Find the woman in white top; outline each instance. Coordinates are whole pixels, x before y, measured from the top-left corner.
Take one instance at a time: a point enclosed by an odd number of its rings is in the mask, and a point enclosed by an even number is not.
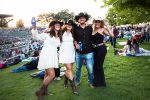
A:
[[[36,29],[32,29],[32,33],[33,39],[40,40],[44,41],[44,44],[39,57],[38,68],[40,70],[45,70],[45,75],[42,86],[37,92],[36,90],[36,95],[37,95],[39,100],[41,100],[42,99],[44,95],[48,94],[48,93],[47,89],[50,82],[54,79],[55,75],[55,73],[54,68],[58,68],[58,60],[57,47],[60,46],[60,42],[62,41],[61,32],[61,27],[63,24],[62,22],[56,21],[52,21],[50,24],[51,29],[49,33],[46,33],[38,34],[38,31]]]
[[[73,64],[75,60],[75,49],[74,45],[73,32],[73,26],[75,25],[72,20],[69,20],[67,24],[66,22],[64,29],[63,28],[62,42],[60,47],[59,56],[59,63],[60,63],[64,64],[67,70],[66,69],[64,80],[64,87],[67,88],[67,87],[68,79],[72,88],[72,92],[75,94],[78,94],[75,84],[74,80],[73,71]]]

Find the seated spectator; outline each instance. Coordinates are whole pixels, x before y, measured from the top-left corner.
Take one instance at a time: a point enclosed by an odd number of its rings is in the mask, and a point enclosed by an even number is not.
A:
[[[34,53],[33,57],[38,57],[39,55],[39,50],[35,50]]]
[[[13,69],[12,72],[14,73],[18,73],[19,72],[32,70],[37,69],[38,61],[39,60],[37,56],[37,59],[33,60],[32,61],[27,63],[28,64],[25,64],[22,66],[18,68]]]
[[[27,59],[22,60],[22,62],[26,61],[29,62],[35,59],[39,56],[39,51],[37,50],[35,50],[33,56],[32,57],[28,57]]]
[[[26,58],[24,53],[21,51],[20,57],[21,61],[25,59]]]
[[[4,60],[0,61],[0,69],[6,68],[7,66],[7,60],[6,59],[2,59]]]
[[[132,39],[128,39],[127,43],[124,47],[123,49],[117,50],[115,49],[114,53],[115,55],[126,56],[134,56],[135,54],[135,50],[132,45]]]
[[[141,33],[140,32],[136,32],[136,35],[135,33],[134,40],[135,38],[137,42],[140,43],[141,39]]]
[[[10,66],[12,66],[20,63],[21,61],[20,56],[16,56],[18,57],[16,58],[15,59],[13,62],[7,64]]]
[[[139,44],[138,40],[134,39],[133,38],[132,45],[135,52],[135,54],[136,54],[140,52],[139,49]]]

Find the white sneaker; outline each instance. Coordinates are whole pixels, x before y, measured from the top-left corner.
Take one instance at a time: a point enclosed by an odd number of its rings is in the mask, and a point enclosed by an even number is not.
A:
[[[53,79],[58,81],[62,79],[59,77],[55,77],[55,79]]]
[[[109,50],[109,47],[107,47],[107,50]]]

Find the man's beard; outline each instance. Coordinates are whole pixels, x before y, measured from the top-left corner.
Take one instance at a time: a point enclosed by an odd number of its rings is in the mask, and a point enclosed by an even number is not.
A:
[[[80,22],[81,25],[85,24],[85,22]]]

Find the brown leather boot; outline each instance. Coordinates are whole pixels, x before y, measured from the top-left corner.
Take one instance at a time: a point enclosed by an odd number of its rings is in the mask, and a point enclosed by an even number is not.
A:
[[[67,79],[66,75],[64,75],[64,88],[67,88],[68,86],[68,77]]]
[[[36,91],[36,95],[38,98],[38,100],[44,100],[44,97],[45,93],[44,95],[46,87],[43,85],[42,86],[39,90]]]
[[[73,94],[78,95],[79,95],[77,91],[76,85],[75,84],[75,80],[74,79],[72,80],[69,79],[70,84],[72,89]]]
[[[54,95],[50,92],[48,92],[48,88],[47,86],[44,92],[44,95]]]

